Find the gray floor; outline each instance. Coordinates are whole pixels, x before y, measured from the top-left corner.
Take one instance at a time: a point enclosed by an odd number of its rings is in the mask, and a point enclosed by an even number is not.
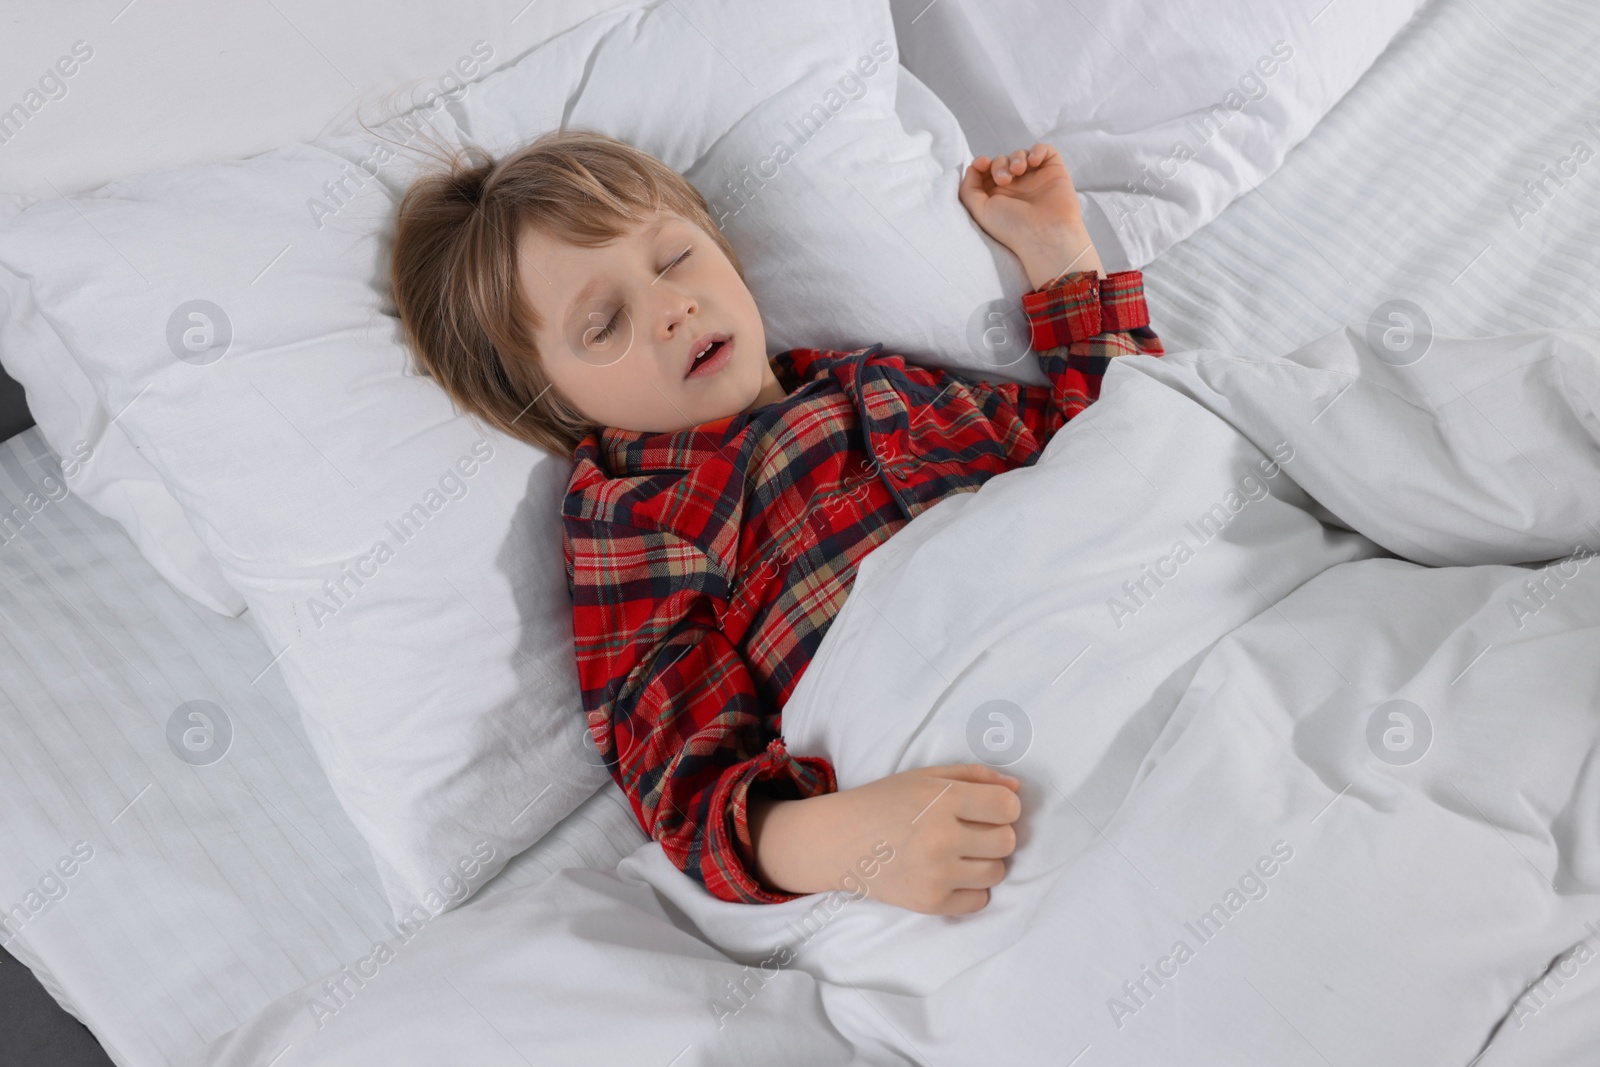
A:
[[[112,1063],[91,1033],[75,1018],[60,1008],[27,968],[8,953],[0,950],[0,1067],[112,1067]]]
[[[34,421],[26,405],[23,387],[0,369],[0,440],[8,438],[32,425]]]
[[[111,1067],[112,1063],[91,1033],[75,1018],[60,1008],[26,967],[5,951],[0,951],[0,1067]],[[0,370],[0,440],[9,437],[34,423],[26,407],[22,387]]]

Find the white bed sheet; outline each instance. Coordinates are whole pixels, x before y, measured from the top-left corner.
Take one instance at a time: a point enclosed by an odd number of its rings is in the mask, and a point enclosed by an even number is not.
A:
[[[0,549],[0,612],[6,619],[5,696],[23,715],[5,714],[1,902],[14,902],[82,836],[98,853],[68,884],[72,890],[9,945],[98,1035],[120,1064],[168,1063],[273,1000],[304,1010],[290,992],[363,956],[385,932],[375,873],[316,770],[281,690],[251,680],[267,662],[246,621],[209,618],[158,582],[130,546],[108,548],[111,531],[85,534],[99,518],[68,499],[33,517],[34,531]],[[1489,8],[1466,0],[1434,0],[1274,177],[1146,270],[1154,323],[1171,349],[1215,346],[1243,355],[1287,352],[1399,295],[1418,301],[1441,333],[1484,335],[1529,327],[1600,324],[1600,159],[1592,160],[1519,223],[1509,206],[1543,162],[1554,167],[1580,138],[1599,148],[1600,80],[1591,58],[1600,33],[1593,12],[1578,0],[1542,0]],[[483,892],[485,902],[558,866],[609,867],[639,835],[619,797],[608,788],[577,813],[596,825],[526,855]],[[239,707],[237,749],[206,776],[181,764],[165,750],[164,721],[179,691]],[[0,456],[8,484],[43,448],[23,435]],[[138,794],[162,763],[172,784]],[[99,614],[101,601],[120,612],[113,626]]]
[[[1600,494],[1600,328],[1439,341],[1437,355],[1410,371],[1385,366],[1349,328],[1272,361],[1207,351],[1120,360],[1108,371],[1104,398],[1067,427],[1035,463],[929,511],[864,563],[849,600],[784,711],[792,750],[831,758],[844,788],[907,769],[973,759],[985,708],[1013,700],[1024,811],[1008,876],[982,913],[945,920],[834,892],[760,908],[714,900],[649,844],[608,872],[564,872],[531,890],[453,912],[337,1001],[313,988],[286,998],[208,1050],[205,1067],[562,1063],[1007,1064],[1405,1064],[1464,1067],[1525,989],[1600,916],[1599,573],[1568,561],[1545,575],[1510,563],[1548,560],[1595,538]],[[1541,1051],[1594,1039],[1596,1021],[1557,1010],[1536,1020]],[[1505,608],[1531,584],[1565,582],[1524,628]],[[1411,738],[1374,737],[1400,699],[1410,712]],[[1109,617],[1107,595],[1141,580],[1153,578]],[[1512,1058],[1528,1067],[1572,1067],[1572,1059]],[[1324,525],[1318,504],[1356,530]],[[1380,546],[1433,565],[1384,558]]]
[[[1346,322],[1364,322],[1384,301],[1407,297],[1422,306],[1438,335],[1483,336],[1534,328],[1600,324],[1600,63],[1600,11],[1585,0],[1514,0],[1490,5],[1473,0],[1431,0],[1310,136],[1288,155],[1282,168],[1193,237],[1175,246],[1144,271],[1153,324],[1171,351],[1209,346],[1252,357],[1286,353]],[[1548,195],[1535,197],[1524,185],[1572,158],[1578,141],[1593,155],[1560,185],[1547,181]]]
[[[59,468],[33,428],[0,444],[0,494],[28,516],[0,550],[0,907],[22,906],[16,929],[0,931],[5,948],[29,966],[59,1003],[89,1025],[117,1064],[136,1067],[179,1062],[285,993],[370,955],[376,940],[396,937],[369,850],[339,806],[307,742],[297,712],[248,617],[226,618],[193,603],[165,582],[116,524],[61,489]],[[617,786],[609,783],[481,891],[486,899],[570,867],[609,868],[646,840]],[[205,766],[186,763],[168,745],[168,723],[179,706],[198,699],[219,706],[233,734],[223,756]],[[65,878],[56,866],[80,841],[90,857]]]

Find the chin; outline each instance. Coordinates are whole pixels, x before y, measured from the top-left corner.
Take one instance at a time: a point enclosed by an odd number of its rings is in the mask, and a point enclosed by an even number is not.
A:
[[[754,381],[741,391],[742,402],[738,411],[743,412],[748,411],[758,402],[763,382],[757,376]]]

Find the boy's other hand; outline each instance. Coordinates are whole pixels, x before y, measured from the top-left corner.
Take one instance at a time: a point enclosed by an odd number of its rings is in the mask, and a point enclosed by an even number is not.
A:
[[[1019,781],[981,763],[916,768],[854,788],[799,800],[752,799],[750,821],[759,878],[769,886],[793,893],[819,892],[838,887],[844,873],[852,872],[871,897],[915,911],[952,916],[980,910],[989,902],[989,889],[1004,879],[1005,862],[1017,844],[1013,824],[1020,815]],[[861,860],[877,856],[871,878],[861,878]],[[892,858],[883,860],[880,842],[893,848]]]
[[[1035,289],[1070,268],[1104,272],[1084,226],[1078,194],[1059,151],[1042,141],[1031,148],[996,157],[979,156],[970,163],[957,193],[960,201],[981,229],[1019,256]]]

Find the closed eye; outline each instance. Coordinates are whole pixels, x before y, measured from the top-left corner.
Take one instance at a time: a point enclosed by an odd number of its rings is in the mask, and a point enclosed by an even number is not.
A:
[[[614,313],[607,325],[593,335],[591,340],[603,343],[615,332],[621,312],[620,307],[618,312]],[[664,274],[689,258],[693,250],[692,244],[679,256],[670,263],[660,274]]]

